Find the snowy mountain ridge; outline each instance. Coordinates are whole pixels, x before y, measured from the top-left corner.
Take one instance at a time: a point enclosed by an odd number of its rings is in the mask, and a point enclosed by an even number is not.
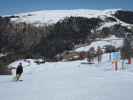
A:
[[[99,18],[104,19],[106,17],[112,17],[112,14],[115,14],[116,10],[117,11],[121,9],[114,9],[100,10],[96,10],[80,9],[76,9],[72,10],[45,10],[32,12],[24,13],[17,14],[13,15],[18,17],[14,18],[11,18],[11,21],[16,22],[24,22],[32,24],[50,24],[58,22],[59,20],[63,20],[64,18],[73,16],[76,17],[81,17],[94,18],[101,17]]]

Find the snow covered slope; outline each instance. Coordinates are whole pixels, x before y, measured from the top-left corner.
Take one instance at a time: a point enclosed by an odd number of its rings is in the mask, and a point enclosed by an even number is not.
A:
[[[31,63],[31,65],[27,67],[24,67],[24,72],[22,76],[23,81],[20,82],[12,81],[13,76],[0,76],[0,98],[3,100],[133,100],[133,94],[132,96],[133,88],[133,70],[132,65],[126,69],[126,65],[124,71],[123,69],[122,71],[120,66],[118,72],[113,72],[111,63],[108,58],[108,53],[107,55],[103,55],[103,60],[101,64],[97,64],[97,61],[96,63],[91,65],[87,64],[80,64],[83,63],[87,62],[86,60],[80,61],[64,62],[48,63],[48,62],[44,64],[38,65]]]
[[[17,14],[14,16],[18,16],[17,18],[13,18],[10,20],[17,22],[23,22],[30,23],[38,25],[39,24],[43,25],[46,24],[50,24],[58,22],[60,20],[64,19],[66,17],[77,16],[90,18],[94,18],[101,17],[99,18],[103,19],[107,17],[111,17],[118,9],[101,10],[94,10],[80,9],[77,9],[73,10],[44,10],[40,11],[32,12]]]
[[[107,38],[101,39],[93,42],[89,45],[81,47],[75,49],[74,51],[79,52],[85,51],[85,52],[89,51],[90,48],[93,47],[96,49],[98,48],[96,47],[101,47],[102,48],[107,45],[109,45],[113,46],[117,48],[122,47],[123,43],[123,38],[118,38],[113,35]]]

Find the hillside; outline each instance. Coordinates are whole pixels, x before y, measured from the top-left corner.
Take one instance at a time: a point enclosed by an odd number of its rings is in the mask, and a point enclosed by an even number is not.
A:
[[[34,24],[38,24],[38,25],[40,24],[44,25],[42,24],[46,25],[44,24],[50,24],[58,22],[60,20],[62,20],[67,17],[83,17],[90,18],[105,17],[103,16],[107,17],[111,17],[111,14],[114,14],[117,10],[118,9],[110,10],[102,10],[104,11],[100,10],[102,11],[98,10],[94,10],[80,9],[76,9],[74,10],[45,10],[32,12],[24,13],[17,14],[13,15],[17,17],[15,18],[11,18],[12,21],[17,22],[25,22]]]
[[[11,21],[16,22],[24,22],[33,24],[38,25],[52,24],[64,19],[64,18],[69,17],[79,17],[94,18],[98,18],[98,17],[104,20],[104,19],[108,19],[108,21],[110,17],[110,21],[112,16],[112,21],[117,21],[115,20],[119,21],[122,20],[121,21],[129,23],[127,22],[129,21],[125,21],[121,19],[124,19],[118,16],[125,15],[124,17],[132,16],[132,12],[128,11],[125,11],[118,9],[101,10],[94,10],[80,9],[76,9],[74,10],[45,10],[25,13],[15,14],[14,17],[12,15]],[[129,20],[130,25],[131,24]]]
[[[21,58],[37,58],[46,57],[52,59],[58,54],[65,52],[63,51],[73,50],[77,48],[85,45],[89,45],[97,40],[99,40],[113,36],[114,36],[118,39],[124,38],[128,35],[129,40],[132,40],[133,33],[132,16],[133,12],[119,9],[107,10],[95,10],[80,9],[76,10],[48,10],[31,12],[11,15],[12,16],[1,16],[0,19],[0,50],[1,54],[6,54],[6,56],[1,56],[0,61],[2,63],[6,61],[8,63]]]

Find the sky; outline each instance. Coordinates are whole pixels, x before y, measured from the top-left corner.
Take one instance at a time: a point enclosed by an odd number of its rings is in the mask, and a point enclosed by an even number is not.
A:
[[[20,13],[32,11],[43,10],[48,10],[46,9],[52,10],[57,9],[55,10],[70,9],[95,9],[93,10],[100,9],[114,9],[112,8],[118,9],[120,8],[128,10],[133,10],[133,5],[132,7],[133,1],[133,0],[0,0],[0,15],[12,15],[16,13]]]

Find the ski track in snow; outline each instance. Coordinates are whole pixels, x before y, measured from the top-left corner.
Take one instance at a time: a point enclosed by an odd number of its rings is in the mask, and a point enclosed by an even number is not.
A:
[[[22,76],[23,81],[22,82],[18,81],[13,81],[13,79],[14,75],[10,76],[0,76],[0,96],[1,100],[133,100],[133,94],[132,96],[133,88],[133,74],[131,70],[133,69],[130,65],[128,70],[121,70],[120,68],[118,72],[113,72],[111,63],[107,58],[107,54],[102,57],[104,58],[101,64],[90,64],[80,64],[87,61],[86,60],[80,61],[63,62],[51,63],[45,62],[47,63],[39,65],[33,64],[29,66],[24,68],[24,72]]]

